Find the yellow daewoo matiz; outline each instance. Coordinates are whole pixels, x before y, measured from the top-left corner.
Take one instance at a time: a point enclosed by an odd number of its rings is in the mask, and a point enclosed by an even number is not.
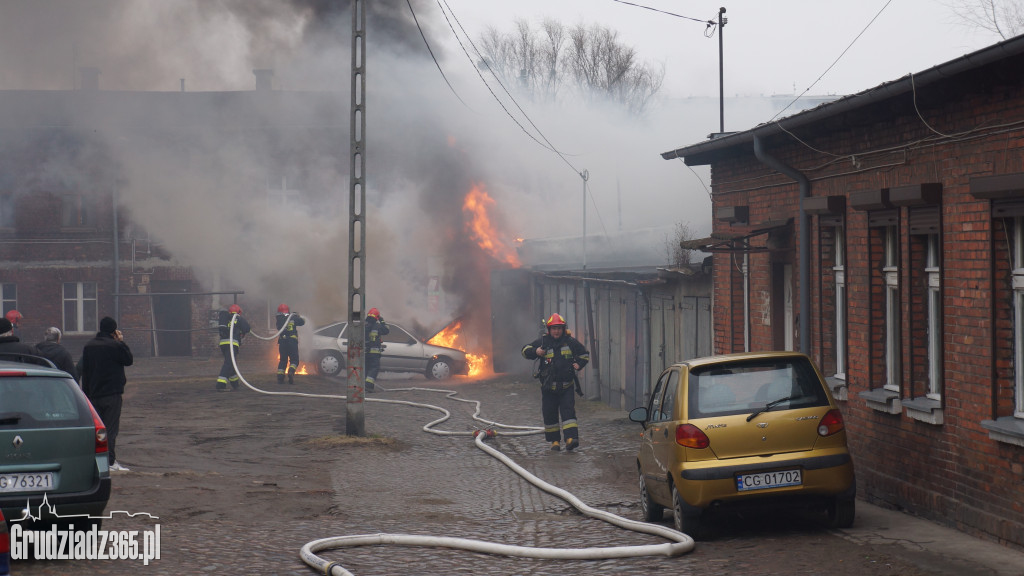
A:
[[[642,512],[645,521],[661,521],[665,507],[672,510],[676,530],[700,537],[702,516],[708,508],[724,505],[787,502],[794,499],[822,505],[831,527],[850,527],[854,521],[856,488],[853,464],[848,449],[843,417],[820,373],[808,356],[793,351],[720,355],[690,360],[670,366],[657,380],[648,405],[631,410],[629,418],[644,425],[637,461]]]

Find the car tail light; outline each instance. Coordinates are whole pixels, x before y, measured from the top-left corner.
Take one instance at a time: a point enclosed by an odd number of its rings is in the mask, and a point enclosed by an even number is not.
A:
[[[0,377],[23,377],[27,376],[27,372],[23,371],[6,370],[2,370],[0,373]]]
[[[707,448],[710,444],[710,440],[705,433],[695,426],[691,424],[683,424],[677,426],[675,436],[677,444],[686,447],[700,449]]]
[[[837,409],[832,409],[823,417],[818,427],[818,434],[823,437],[830,436],[844,429],[844,423],[842,413]]]
[[[108,452],[108,446],[107,431],[105,426],[95,409],[90,402],[89,405],[91,413],[93,418],[95,430],[95,453],[99,454]]]

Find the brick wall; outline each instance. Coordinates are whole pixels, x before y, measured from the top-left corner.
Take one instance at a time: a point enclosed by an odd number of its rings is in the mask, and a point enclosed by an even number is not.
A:
[[[846,207],[842,239],[836,239],[837,228],[811,216],[811,354],[829,375],[835,366],[835,315],[833,253],[837,240],[846,243],[848,398],[843,404],[862,497],[908,510],[982,536],[1024,547],[1024,448],[990,438],[980,421],[1014,414],[1013,323],[1007,231],[1002,220],[992,218],[991,201],[975,199],[969,192],[970,177],[1024,172],[1024,102],[1021,78],[980,73],[932,87],[917,94],[918,114],[910,95],[819,121],[796,134],[807,146],[784,134],[767,140],[768,153],[812,179],[811,196],[841,195],[929,183],[942,184],[939,237],[941,257],[941,423],[922,422],[903,412],[891,414],[871,408],[858,394],[885,386],[885,284],[883,271],[884,227],[869,224],[870,211]],[[910,233],[908,219],[915,207],[896,207],[899,249],[900,399],[924,398],[927,391],[927,278],[924,272],[926,237]],[[738,151],[713,162],[713,214],[722,206],[749,206],[751,217],[746,226],[714,221],[714,234],[749,233],[768,222],[797,217],[799,191],[796,183],[760,164],[749,151]],[[778,264],[792,265],[794,302],[799,302],[798,250],[767,250],[767,237],[751,238],[749,307],[752,350],[772,349],[779,343],[771,321],[778,318]],[[742,253],[715,254],[715,350],[722,353],[742,351]],[[798,227],[795,222],[789,241],[795,247]],[[957,138],[941,137],[932,128],[947,134],[965,133]]]

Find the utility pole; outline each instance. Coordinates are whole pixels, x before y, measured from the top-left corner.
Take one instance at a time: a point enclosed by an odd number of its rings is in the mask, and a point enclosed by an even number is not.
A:
[[[582,236],[583,250],[582,269],[586,271],[587,259],[587,239],[586,216],[587,194],[587,182],[589,178],[589,172],[585,169],[579,174],[583,181],[583,223]]]
[[[348,288],[349,312],[347,360],[346,435],[365,436],[364,409],[365,361],[363,311],[365,304],[365,185],[365,10],[366,0],[353,0],[352,5],[353,16],[351,82],[350,151],[351,156],[350,175]]]
[[[726,12],[726,8],[721,7],[718,16],[719,38],[719,65],[720,87],[720,134],[725,132],[724,123],[724,75],[723,52],[723,39],[724,27],[728,20],[722,16]]]

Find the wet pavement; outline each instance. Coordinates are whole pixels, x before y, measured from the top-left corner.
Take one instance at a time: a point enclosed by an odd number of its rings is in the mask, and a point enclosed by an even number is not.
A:
[[[109,510],[148,511],[161,516],[161,559],[145,567],[138,561],[15,561],[11,574],[256,574],[305,575],[317,573],[299,560],[299,549],[311,540],[344,535],[390,533],[445,536],[538,547],[628,546],[664,543],[662,538],[631,532],[579,514],[568,503],[539,490],[475,446],[468,436],[437,436],[421,428],[442,414],[412,405],[376,402],[385,399],[444,406],[452,417],[436,428],[462,432],[485,426],[470,419],[476,405],[445,398],[456,389],[459,398],[481,401],[483,418],[521,426],[539,426],[539,392],[528,377],[502,376],[476,382],[459,379],[442,384],[419,377],[383,375],[380,385],[391,390],[372,395],[364,407],[367,436],[380,441],[290,450],[313,439],[337,438],[344,433],[345,400],[267,396],[248,390],[218,394],[212,390],[220,360],[141,359],[129,370],[130,392],[127,396],[118,453],[133,471],[117,475]],[[325,551],[321,555],[357,575],[528,574],[535,576],[574,574],[817,574],[842,575],[1024,574],[1024,554],[923,520],[861,502],[853,528],[830,532],[803,515],[724,517],[718,536],[683,556],[595,560],[543,560],[511,558],[444,549],[374,546]],[[640,520],[634,463],[639,426],[599,402],[578,403],[582,445],[576,452],[551,452],[541,435],[499,437],[489,442],[539,478],[572,492],[587,505],[635,520]],[[343,395],[344,384],[315,377],[299,378],[295,391]],[[275,392],[272,373],[255,361],[241,361],[241,369],[259,386]],[[122,530],[146,528],[133,519],[106,520],[104,529]],[[183,413],[177,400],[188,399]],[[172,434],[166,442],[153,435]],[[162,510],[147,509],[158,501]]]

